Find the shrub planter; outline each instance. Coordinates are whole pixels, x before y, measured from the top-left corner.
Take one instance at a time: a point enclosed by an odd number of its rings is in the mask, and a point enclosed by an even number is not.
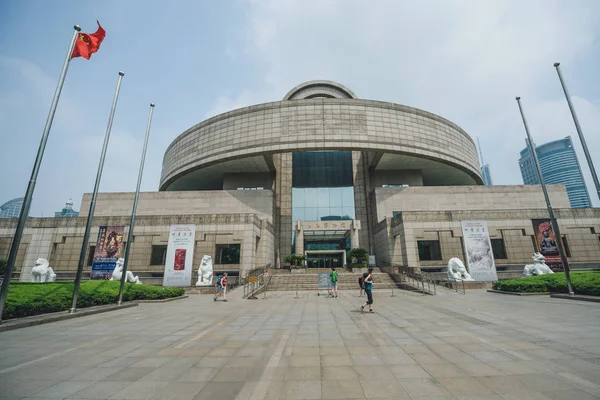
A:
[[[501,291],[523,293],[549,292],[554,293],[567,293],[567,287],[564,273],[554,273],[545,275],[509,280],[495,282],[493,286],[493,290]],[[571,279],[575,294],[582,295],[600,296],[600,272],[592,271],[584,272],[571,272]]]

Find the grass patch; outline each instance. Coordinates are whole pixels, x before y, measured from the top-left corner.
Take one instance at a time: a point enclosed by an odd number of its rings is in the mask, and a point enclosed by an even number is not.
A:
[[[493,289],[502,291],[527,293],[538,292],[568,293],[564,272],[524,278],[494,282]],[[575,294],[600,296],[600,272],[592,271],[585,272],[571,272],[571,280]]]
[[[37,315],[41,314],[68,310],[71,306],[74,283],[70,282],[54,283],[10,283],[2,319],[7,319]],[[119,291],[120,282],[99,280],[97,281],[85,281],[81,283],[78,298],[77,308],[84,308],[94,306],[117,303]],[[181,296],[185,293],[183,288],[163,287],[149,285],[125,283],[123,301],[144,300],[156,300]]]

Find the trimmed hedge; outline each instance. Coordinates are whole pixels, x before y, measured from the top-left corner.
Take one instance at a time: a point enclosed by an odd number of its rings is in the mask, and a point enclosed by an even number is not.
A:
[[[73,281],[61,283],[54,282],[52,283],[11,283],[9,289],[2,318],[7,319],[37,315],[41,314],[68,310],[71,306],[74,285]],[[120,282],[116,281],[96,280],[98,281],[85,281],[81,283],[78,298],[77,307],[81,308],[109,304],[117,304]],[[123,301],[144,300],[156,300],[181,296],[185,293],[183,288],[163,287],[149,285],[125,283]]]
[[[568,293],[564,272],[544,275],[494,282],[493,289],[502,291],[527,293],[538,292]],[[571,280],[575,294],[600,296],[600,272],[590,271],[586,272],[571,272]]]

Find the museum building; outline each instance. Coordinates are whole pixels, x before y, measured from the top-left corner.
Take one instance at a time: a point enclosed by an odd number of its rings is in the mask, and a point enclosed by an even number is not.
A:
[[[203,255],[213,256],[215,270],[243,275],[253,268],[282,265],[284,256],[293,253],[306,254],[308,267],[344,266],[346,249],[361,247],[370,251],[379,265],[396,264],[423,270],[439,268],[452,257],[464,259],[461,220],[486,220],[497,267],[528,264],[535,249],[533,220],[549,217],[540,185],[484,186],[474,140],[456,124],[430,112],[388,102],[359,99],[349,88],[333,81],[310,81],[293,88],[279,101],[237,109],[205,120],[181,133],[165,151],[158,192],[141,192],[128,269],[140,274],[144,283],[161,283],[171,224],[196,224],[194,266],[196,270]],[[14,273],[27,281],[36,258],[47,258],[59,276],[70,277],[76,270],[91,194],[84,194],[79,218],[28,218]],[[564,185],[547,186],[572,266],[600,266],[600,208],[571,208]],[[135,193],[99,193],[89,247],[93,251],[99,226],[128,226]],[[17,219],[0,219],[0,258],[7,257]]]

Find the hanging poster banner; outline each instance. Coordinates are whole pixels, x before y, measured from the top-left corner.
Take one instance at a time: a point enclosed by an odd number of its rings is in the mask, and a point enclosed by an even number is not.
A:
[[[488,230],[487,221],[477,220],[475,221],[461,221],[461,223],[469,273],[475,281],[498,281],[496,270],[492,248]]]
[[[107,280],[111,278],[114,269],[117,261],[121,256],[121,246],[124,234],[124,226],[100,226],[92,264],[90,279],[103,280]]]
[[[553,231],[552,225],[549,219],[533,219],[532,221],[534,232],[536,251],[540,252],[546,259],[546,264],[556,268],[561,268],[562,264],[557,245],[555,233]]]
[[[163,281],[163,286],[175,286],[182,287],[191,286],[192,273],[193,267],[193,255],[195,243],[195,233],[196,225],[192,224],[186,225],[171,225],[167,250],[164,276]]]

